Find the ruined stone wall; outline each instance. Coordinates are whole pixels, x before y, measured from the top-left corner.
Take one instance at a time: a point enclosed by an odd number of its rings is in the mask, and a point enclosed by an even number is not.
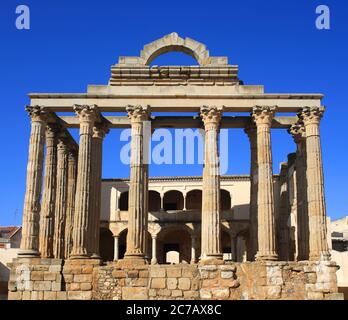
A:
[[[110,263],[106,265],[100,265],[98,260],[72,260],[64,261],[56,259],[40,259],[16,259],[12,264],[9,286],[9,299],[14,300],[92,300],[106,299],[111,300],[133,300],[140,299],[149,300],[172,299],[228,299],[232,300],[249,299],[293,299],[297,300],[314,299],[343,299],[342,294],[338,293],[336,277],[337,265],[333,262],[251,262],[216,265],[192,265],[188,264],[172,265],[138,265],[126,267],[121,267],[116,263]]]

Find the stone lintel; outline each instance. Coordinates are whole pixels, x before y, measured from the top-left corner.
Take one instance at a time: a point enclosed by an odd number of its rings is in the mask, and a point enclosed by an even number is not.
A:
[[[155,128],[202,128],[202,123],[200,117],[190,116],[151,116],[152,126]],[[246,116],[223,116],[221,120],[221,128],[245,128],[250,121],[250,117]],[[131,125],[128,116],[104,116],[105,120],[108,124],[110,128],[130,128]],[[298,118],[295,116],[280,116],[274,118],[272,122],[272,128],[277,129],[284,129],[288,128],[293,124],[297,122]],[[79,121],[77,117],[71,116],[60,116],[61,120],[67,128],[79,128]]]
[[[101,112],[125,112],[126,105],[151,105],[151,112],[199,112],[202,105],[224,105],[224,112],[250,112],[255,105],[278,105],[277,113],[286,112],[298,112],[303,108],[307,106],[312,107],[317,107],[321,106],[322,94],[255,94],[240,94],[236,92],[231,93],[231,87],[226,87],[220,93],[212,92],[207,88],[203,88],[208,93],[195,93],[195,91],[189,91],[186,93],[181,93],[174,91],[168,94],[154,93],[150,91],[144,94],[143,90],[126,94],[104,94],[82,93],[78,94],[48,93],[33,93],[29,94],[32,105],[44,105],[49,111],[64,112],[73,112],[73,104],[81,105],[92,104],[96,104]],[[162,92],[167,91],[162,87]]]

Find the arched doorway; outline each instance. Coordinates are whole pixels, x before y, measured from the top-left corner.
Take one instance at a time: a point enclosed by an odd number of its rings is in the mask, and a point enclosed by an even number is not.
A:
[[[220,189],[220,196],[221,206],[221,210],[227,210],[231,209],[231,199],[230,192],[226,190],[222,189]]]
[[[171,190],[173,191],[167,191],[164,195],[163,203],[164,209],[169,211],[172,210],[183,210],[184,202],[184,198],[182,193],[176,190]]]
[[[100,249],[100,255],[103,261],[113,261],[114,255],[114,240],[112,232],[107,228],[100,228],[100,245],[99,243]]]
[[[186,196],[186,206],[187,210],[201,210],[202,208],[202,191],[200,190],[192,190],[188,192]]]
[[[153,212],[160,211],[161,207],[161,198],[160,193],[156,191],[150,190],[149,193],[148,202],[149,200],[148,206],[148,210]]]
[[[159,233],[157,237],[157,257],[158,263],[163,264],[169,263],[170,259],[173,263],[173,259],[175,260],[176,255],[179,257],[175,263],[190,263],[191,257],[191,236],[189,232],[185,227],[181,226],[174,226],[162,229]],[[170,251],[170,256],[167,255]],[[177,252],[178,254],[174,254]]]
[[[129,192],[127,191],[123,192],[122,192],[119,199],[119,209],[122,211],[127,211],[128,209],[128,204]]]

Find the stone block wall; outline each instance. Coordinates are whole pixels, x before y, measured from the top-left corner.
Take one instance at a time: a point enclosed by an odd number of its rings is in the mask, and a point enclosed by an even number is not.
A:
[[[337,265],[333,262],[322,261],[318,262],[251,262],[216,265],[183,264],[177,265],[122,265],[115,263],[100,265],[100,260],[88,259],[84,260],[32,259],[22,259],[14,260],[11,270],[8,298],[12,300],[106,300],[158,300],[165,299],[182,300],[211,300],[270,299],[274,300],[281,299],[301,300],[312,299],[343,299],[343,295],[338,293],[336,277]]]

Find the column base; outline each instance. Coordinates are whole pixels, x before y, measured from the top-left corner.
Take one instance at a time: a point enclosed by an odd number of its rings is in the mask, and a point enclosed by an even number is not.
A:
[[[255,261],[277,261],[278,259],[278,255],[275,253],[267,254],[257,253],[255,257]]]
[[[24,250],[20,250],[17,255],[20,258],[39,258],[40,256],[40,252],[36,250],[30,250],[22,249]]]
[[[331,255],[329,251],[323,251],[323,252],[312,254],[310,254],[309,259],[311,261],[330,261],[331,259]]]
[[[225,263],[223,259],[223,255],[221,254],[207,254],[209,255],[202,256],[200,259],[199,264],[204,265],[221,265]]]

